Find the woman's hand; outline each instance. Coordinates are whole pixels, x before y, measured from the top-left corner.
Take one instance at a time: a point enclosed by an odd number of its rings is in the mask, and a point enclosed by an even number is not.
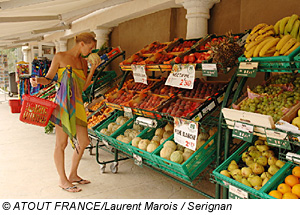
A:
[[[101,63],[101,59],[99,57],[99,60],[93,64],[91,66],[91,71],[93,71],[94,72]]]
[[[32,77],[34,78],[30,78],[30,82],[32,86],[33,87],[37,87],[38,85],[37,77]]]

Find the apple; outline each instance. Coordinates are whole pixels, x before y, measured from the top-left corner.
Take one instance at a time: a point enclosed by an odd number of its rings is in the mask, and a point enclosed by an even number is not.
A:
[[[194,63],[196,59],[194,54],[190,54],[188,59],[189,61],[189,63]]]
[[[189,56],[187,54],[185,57],[184,55],[183,62],[185,64],[189,62]]]
[[[177,58],[176,56],[174,60],[176,64],[179,64],[181,62],[181,58],[177,56]]]

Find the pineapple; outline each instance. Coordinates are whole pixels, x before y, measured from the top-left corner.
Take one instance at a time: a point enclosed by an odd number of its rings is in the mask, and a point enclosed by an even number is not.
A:
[[[227,67],[231,67],[235,65],[237,62],[238,57],[243,53],[244,49],[244,48],[239,46],[234,40],[234,38],[231,32],[228,32],[224,38],[223,41],[217,42],[219,41],[215,41],[211,43],[212,56],[213,60],[212,61],[213,63],[217,63],[218,71],[226,72],[227,71]]]

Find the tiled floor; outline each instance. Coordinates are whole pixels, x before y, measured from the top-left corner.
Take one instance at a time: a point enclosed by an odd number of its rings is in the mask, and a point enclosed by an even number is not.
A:
[[[59,199],[63,198],[70,199],[74,198],[83,199],[184,199],[206,198],[196,192],[149,168],[136,166],[131,159],[119,162],[118,174],[111,173],[108,166],[105,173],[101,175],[99,165],[96,161],[95,156],[90,155],[89,150],[86,150],[79,167],[79,174],[84,178],[91,180],[92,184],[80,185],[82,192],[76,193],[69,193],[63,190],[58,187],[58,177],[53,160],[53,152],[55,140],[55,134],[48,135],[44,133],[44,128],[26,124],[19,121],[19,114],[12,114],[9,106],[7,102],[0,104],[0,198],[37,199]],[[201,189],[210,195],[214,195],[215,187],[208,179],[200,182]],[[66,150],[66,169],[68,174],[71,157],[73,150],[69,145]],[[114,156],[100,150],[101,160],[111,160]],[[4,100],[3,93],[0,97],[0,101]]]

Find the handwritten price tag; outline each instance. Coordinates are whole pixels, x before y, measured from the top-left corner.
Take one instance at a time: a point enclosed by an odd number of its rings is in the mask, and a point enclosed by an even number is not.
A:
[[[255,77],[258,69],[258,62],[240,62],[239,68],[237,74],[237,76],[246,77]]]
[[[187,89],[193,89],[195,77],[195,64],[174,64],[172,70],[172,71],[168,77],[168,78],[165,84],[170,86]]]
[[[232,133],[232,137],[236,138],[241,139],[247,142],[252,142],[253,137],[253,133],[254,127],[253,125],[248,125],[243,123],[237,122],[235,122],[234,128]]]
[[[147,82],[147,76],[145,68],[145,65],[136,65],[132,64],[131,67],[133,72],[134,80],[135,82],[142,83],[148,85]]]
[[[203,76],[217,77],[218,76],[217,69],[217,64],[209,63],[202,63],[202,72]]]
[[[176,143],[181,145],[194,151],[196,150],[197,141],[198,131],[198,123],[196,123],[192,121],[174,117],[174,140]]]
[[[275,131],[270,129],[266,129],[266,135],[268,144],[271,145],[282,148],[291,150],[291,148],[290,144],[288,140],[286,140],[287,138],[287,133],[285,132]]]

